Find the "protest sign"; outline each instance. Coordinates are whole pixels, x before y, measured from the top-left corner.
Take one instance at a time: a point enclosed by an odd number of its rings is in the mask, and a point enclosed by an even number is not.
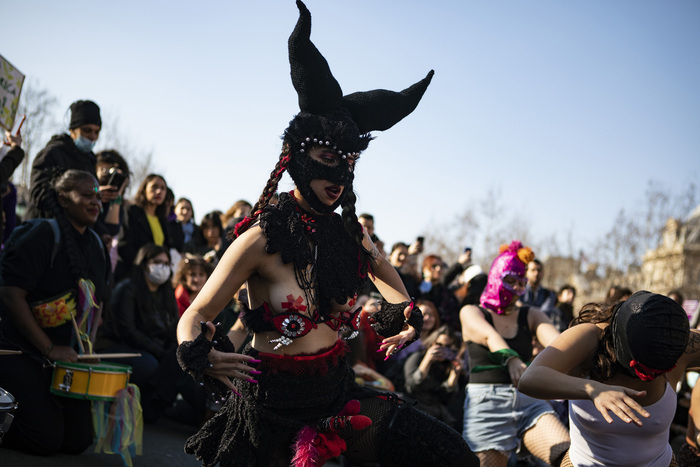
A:
[[[8,130],[12,130],[19,105],[19,101],[22,87],[25,76],[11,64],[0,54],[0,126]]]

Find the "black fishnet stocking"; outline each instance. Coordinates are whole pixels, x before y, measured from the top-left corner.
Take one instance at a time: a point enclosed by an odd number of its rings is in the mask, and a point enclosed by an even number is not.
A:
[[[559,466],[563,456],[570,446],[570,437],[567,429],[555,415],[549,414],[544,414],[537,422],[534,426],[524,433],[523,440],[525,446],[532,455],[553,466]]]
[[[489,450],[476,453],[480,461],[480,467],[504,467],[507,465],[509,457],[507,453],[499,451],[493,450]]]

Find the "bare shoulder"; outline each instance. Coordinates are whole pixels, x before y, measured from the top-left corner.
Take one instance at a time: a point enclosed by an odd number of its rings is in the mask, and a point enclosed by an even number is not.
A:
[[[543,311],[538,308],[530,307],[528,311],[527,319],[531,329],[535,325],[545,322],[551,322],[549,318]]]
[[[465,320],[481,320],[485,321],[484,316],[479,307],[474,305],[465,305],[460,311],[460,319],[464,321]]]
[[[267,240],[260,227],[256,224],[251,227],[234,240],[227,249],[219,263],[215,271],[220,273],[224,271],[232,272],[237,270],[251,274],[264,262],[266,257],[265,251]]]
[[[549,367],[570,375],[580,376],[588,366],[592,357],[598,348],[602,331],[601,327],[595,324],[587,323],[582,323],[566,330],[562,333],[541,352],[534,361],[533,365],[540,365]]]
[[[485,333],[487,334],[494,329],[487,321],[479,307],[472,305],[465,305],[460,312],[460,319],[462,331],[464,339],[479,342]]]
[[[561,333],[559,337],[553,342],[550,345],[561,350],[570,349],[574,348],[578,351],[582,351],[586,353],[591,353],[597,349],[604,329],[606,325],[595,324],[591,323],[582,323],[567,329]]]
[[[239,247],[264,249],[267,243],[267,239],[260,226],[259,222],[257,222],[233,241],[232,245],[238,244]]]

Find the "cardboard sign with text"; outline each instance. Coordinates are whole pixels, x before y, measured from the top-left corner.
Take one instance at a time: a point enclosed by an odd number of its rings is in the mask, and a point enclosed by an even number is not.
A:
[[[7,130],[11,131],[14,125],[15,119],[19,105],[21,91],[25,76],[0,54],[0,126]]]

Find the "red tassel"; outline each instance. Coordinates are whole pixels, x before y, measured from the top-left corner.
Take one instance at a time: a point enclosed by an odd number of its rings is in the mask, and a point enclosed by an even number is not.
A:
[[[677,366],[675,365],[666,370],[658,370],[648,367],[640,362],[633,359],[630,363],[630,367],[634,370],[636,375],[642,380],[646,382],[651,381],[661,374],[666,373],[674,369]]]

